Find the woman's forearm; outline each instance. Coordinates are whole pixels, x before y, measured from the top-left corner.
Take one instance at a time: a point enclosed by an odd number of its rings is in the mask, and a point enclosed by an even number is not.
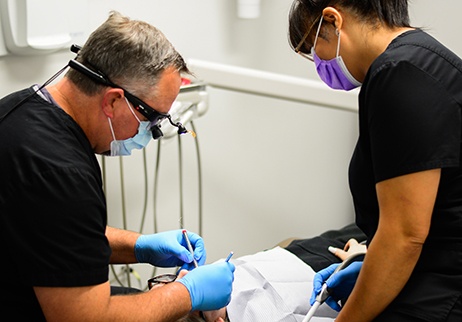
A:
[[[404,236],[395,236],[395,238],[390,238],[387,232],[379,229],[373,241],[370,245],[363,265],[355,287],[353,291],[335,322],[354,322],[371,321],[385,309],[394,299],[402,289],[408,280],[416,264],[422,249],[422,244],[413,242],[412,240]]]

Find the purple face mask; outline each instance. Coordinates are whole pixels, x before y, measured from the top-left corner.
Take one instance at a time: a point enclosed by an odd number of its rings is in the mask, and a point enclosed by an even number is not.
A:
[[[318,28],[314,44],[311,51],[313,57],[317,72],[320,78],[330,87],[334,89],[344,90],[348,91],[361,86],[361,83],[354,78],[348,70],[341,56],[339,56],[340,40],[340,33],[338,33],[339,38],[338,39],[337,52],[336,57],[330,60],[323,60],[319,58],[315,52],[315,48],[319,33],[322,22],[322,17]]]

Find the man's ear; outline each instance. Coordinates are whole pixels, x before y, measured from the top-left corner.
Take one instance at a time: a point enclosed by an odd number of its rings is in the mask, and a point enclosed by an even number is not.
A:
[[[103,95],[101,106],[103,113],[108,117],[113,118],[116,107],[116,102],[124,98],[124,93],[122,89],[118,88],[108,88]]]

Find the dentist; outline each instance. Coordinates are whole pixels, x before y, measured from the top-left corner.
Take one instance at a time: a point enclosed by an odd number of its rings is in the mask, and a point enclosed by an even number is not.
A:
[[[188,236],[194,249],[194,259],[201,265],[193,270],[193,259],[181,230],[144,235],[107,226],[107,211],[100,168],[94,153],[114,156],[129,155],[133,149],[141,149],[153,138],[159,138],[162,134],[159,124],[168,114],[170,107],[178,95],[181,84],[181,74],[189,72],[184,60],[160,31],[147,23],[130,19],[116,12],[111,12],[107,20],[92,33],[74,60],[68,63],[69,71],[55,84],[34,85],[0,99],[0,239],[3,249],[0,273],[3,277],[0,306],[2,314],[14,320],[31,321],[175,321],[192,311],[212,310],[227,306],[231,296],[234,267],[231,263],[205,265],[206,253],[202,237],[188,231]],[[124,264],[147,263],[161,267],[181,267],[192,270],[189,274],[162,288],[126,295],[112,293],[109,281],[109,264]],[[183,132],[181,124],[173,124]]]

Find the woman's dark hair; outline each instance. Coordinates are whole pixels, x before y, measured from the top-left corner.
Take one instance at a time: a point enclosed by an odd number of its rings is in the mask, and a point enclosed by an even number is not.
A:
[[[323,10],[329,6],[345,9],[365,23],[373,25],[381,24],[391,28],[396,27],[410,27],[408,8],[408,0],[294,0],[289,13],[289,42],[293,49],[297,46],[305,34],[321,15]],[[301,47],[301,51],[306,53],[306,48]],[[311,31],[315,32],[316,28]]]

